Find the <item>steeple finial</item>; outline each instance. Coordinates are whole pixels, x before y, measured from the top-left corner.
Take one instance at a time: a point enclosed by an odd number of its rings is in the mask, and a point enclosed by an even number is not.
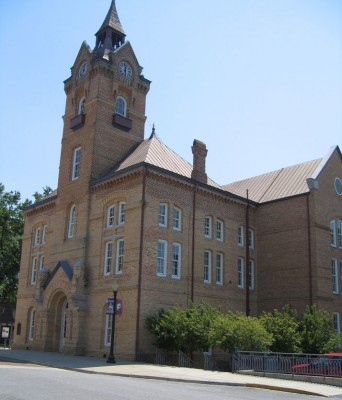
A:
[[[100,57],[102,56],[110,51],[112,51],[121,46],[125,41],[125,33],[122,27],[117,11],[116,7],[115,0],[112,0],[111,5],[104,21],[102,25],[96,34],[96,45],[95,49]]]
[[[152,131],[150,137],[151,140],[153,137],[156,137],[155,128],[155,124],[153,123]]]

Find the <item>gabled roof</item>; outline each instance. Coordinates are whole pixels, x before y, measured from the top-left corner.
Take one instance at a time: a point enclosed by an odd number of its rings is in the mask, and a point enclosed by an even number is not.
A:
[[[263,203],[280,199],[294,196],[309,192],[309,188],[306,180],[312,177],[318,166],[320,166],[322,159],[315,160],[292,166],[240,181],[222,186],[225,190],[246,198],[246,194],[248,189],[248,195],[251,200],[259,203]]]
[[[53,278],[56,274],[59,269],[62,268],[62,269],[66,275],[70,282],[72,280],[73,276],[73,270],[69,263],[65,260],[60,260],[62,261],[59,261],[53,270],[48,276],[46,281],[43,283],[42,287],[45,289],[49,284],[51,282]]]

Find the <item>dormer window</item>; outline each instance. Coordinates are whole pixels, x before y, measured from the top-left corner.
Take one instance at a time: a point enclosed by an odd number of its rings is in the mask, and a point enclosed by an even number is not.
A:
[[[116,113],[125,117],[126,117],[127,111],[127,103],[125,99],[123,97],[119,96],[116,101]]]

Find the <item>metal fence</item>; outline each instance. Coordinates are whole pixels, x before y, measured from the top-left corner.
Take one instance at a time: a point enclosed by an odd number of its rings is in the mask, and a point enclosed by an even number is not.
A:
[[[241,371],[245,370],[260,372],[265,372],[291,374],[308,375],[329,376],[342,377],[342,353],[339,355],[327,354],[329,355],[309,354],[283,353],[251,352],[236,351],[233,356],[233,360],[232,367],[233,371]]]

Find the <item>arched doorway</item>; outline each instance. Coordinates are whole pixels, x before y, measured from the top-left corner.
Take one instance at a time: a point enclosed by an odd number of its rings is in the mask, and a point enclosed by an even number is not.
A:
[[[59,349],[60,352],[63,352],[67,329],[67,314],[68,304],[67,299],[65,299],[61,309],[60,322],[61,329],[60,330]]]
[[[59,291],[53,294],[49,303],[48,310],[48,323],[47,328],[46,349],[49,351],[60,352],[64,351],[66,337],[68,331],[67,320],[68,301],[66,296],[63,292]]]

